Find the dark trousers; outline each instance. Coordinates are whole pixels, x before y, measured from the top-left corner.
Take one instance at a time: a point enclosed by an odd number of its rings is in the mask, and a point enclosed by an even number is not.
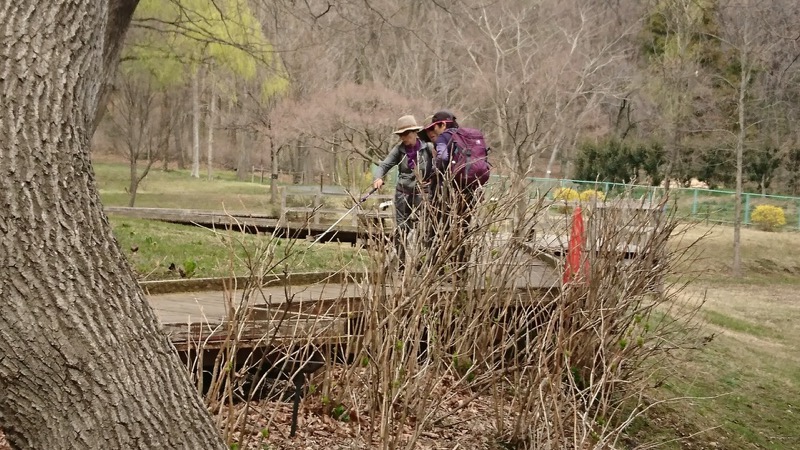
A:
[[[469,229],[476,204],[480,198],[480,192],[476,189],[464,188],[457,186],[448,180],[438,184],[431,197],[431,207],[429,233],[431,260],[440,265],[450,263],[455,273],[461,273],[465,269],[470,257],[469,249],[465,242],[469,234]]]
[[[397,189],[394,196],[395,216],[396,230],[400,233],[408,233],[413,229],[417,220],[416,212],[422,202],[422,196],[420,192],[416,190],[408,192]]]
[[[395,247],[399,260],[399,266],[402,270],[405,266],[407,238],[410,232],[416,227],[418,220],[418,213],[423,201],[423,193],[418,190],[406,191],[397,189],[394,196],[395,218],[396,225],[394,237]]]

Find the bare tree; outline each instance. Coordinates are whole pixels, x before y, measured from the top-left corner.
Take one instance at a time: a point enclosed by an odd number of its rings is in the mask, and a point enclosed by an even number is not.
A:
[[[217,118],[217,94],[214,80],[212,79],[209,84],[209,105],[206,117],[207,143],[207,176],[208,180],[213,180],[214,145],[214,130]]]
[[[201,114],[200,103],[200,71],[199,69],[192,74],[191,84],[192,96],[192,161],[191,178],[199,178],[200,162],[200,118]]]
[[[147,3],[134,20],[134,25],[142,39],[131,44],[139,47],[138,57],[151,60],[155,70],[162,70],[165,76],[183,78],[187,73],[191,75],[192,103],[192,177],[199,178],[201,126],[205,122],[206,142],[207,177],[212,177],[215,158],[214,139],[214,128],[220,125],[216,103],[226,91],[220,88],[218,81],[231,75],[250,78],[258,74],[257,69],[258,64],[268,66],[272,61],[272,48],[265,38],[247,3],[238,1],[224,2],[195,2],[183,0]],[[203,102],[200,98],[208,98],[205,121],[201,120]]]
[[[688,180],[691,176],[689,149],[685,142],[688,135],[699,127],[694,122],[700,109],[698,99],[704,84],[710,77],[702,76],[705,72],[703,61],[706,56],[708,42],[705,36],[708,31],[709,17],[713,17],[713,5],[708,2],[697,2],[693,0],[659,0],[652,3],[645,22],[646,40],[644,44],[644,53],[648,65],[642,85],[646,95],[656,112],[652,118],[654,134],[664,141],[668,156],[664,174],[664,187],[669,190],[672,179]]]
[[[186,168],[186,156],[187,152],[186,143],[186,123],[187,115],[184,110],[186,105],[185,95],[181,94],[185,91],[185,86],[178,89],[176,101],[172,105],[173,140],[175,149],[175,155],[178,168],[182,170]],[[165,160],[165,170],[167,166]]]
[[[130,208],[134,206],[139,185],[148,174],[152,166],[158,158],[167,159],[167,150],[172,123],[167,94],[157,92],[150,74],[132,70],[121,72],[118,77],[118,89],[109,106],[109,118],[112,123],[113,136],[121,140],[125,155],[129,163],[130,175],[128,191]],[[139,165],[142,160],[145,164],[140,173]],[[159,96],[164,100],[158,109]]]
[[[3,288],[0,342],[0,422],[12,448],[122,448],[131,449],[180,448],[227,449],[158,322],[115,240],[101,206],[90,159],[88,142],[102,110],[99,104],[117,64],[117,56],[137,1],[67,1],[8,0],[0,2],[0,40],[0,91],[8,106],[0,111],[0,166],[6,168],[0,191],[6,211],[0,218],[0,284]]]
[[[761,69],[773,65],[775,50],[781,40],[794,39],[785,19],[787,12],[799,8],[792,2],[766,2],[758,0],[728,0],[720,4],[720,15],[721,31],[719,37],[729,51],[731,59],[731,66],[739,68],[734,76],[721,74],[719,78],[732,87],[731,91],[735,96],[736,123],[735,128],[736,182],[732,272],[734,276],[741,276],[741,240],[744,151],[752,139],[751,130],[767,117],[758,114],[754,80],[760,76]],[[765,99],[758,99],[763,104]]]

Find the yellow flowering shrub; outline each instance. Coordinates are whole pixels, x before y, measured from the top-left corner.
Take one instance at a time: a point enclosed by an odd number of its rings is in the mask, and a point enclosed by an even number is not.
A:
[[[576,201],[580,199],[580,194],[576,190],[569,188],[557,188],[553,193],[553,199],[557,201]]]
[[[777,206],[769,205],[758,205],[751,214],[751,222],[764,231],[774,231],[784,226],[786,223],[785,215],[783,209]]]
[[[591,189],[587,189],[580,193],[580,200],[583,202],[587,202],[591,201],[595,199],[599,202],[605,201],[605,194],[601,191]]]

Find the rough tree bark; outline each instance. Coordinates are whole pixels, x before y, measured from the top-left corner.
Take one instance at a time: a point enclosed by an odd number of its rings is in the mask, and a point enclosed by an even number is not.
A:
[[[226,448],[203,404],[158,323],[115,240],[100,203],[89,154],[89,145],[105,84],[112,69],[137,0],[0,0],[0,93],[5,107],[0,108],[0,201],[0,312],[0,424],[13,448],[90,448],[123,449],[184,448],[194,449]]]

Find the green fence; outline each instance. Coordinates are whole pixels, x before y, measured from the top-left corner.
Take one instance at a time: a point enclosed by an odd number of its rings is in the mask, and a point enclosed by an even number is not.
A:
[[[735,192],[731,191],[699,188],[670,188],[671,199],[667,208],[677,208],[676,214],[681,218],[711,223],[734,224]],[[530,184],[532,197],[545,195],[551,198],[557,188],[571,188],[579,192],[591,189],[603,192],[608,199],[629,192],[636,198],[642,198],[652,201],[658,201],[664,194],[664,188],[656,186],[635,185],[606,182],[595,182],[578,180],[535,178],[531,177],[525,180]],[[743,225],[750,225],[752,212],[758,205],[767,204],[783,208],[787,224],[784,228],[790,230],[800,230],[800,197],[764,195],[753,193],[742,193]],[[489,195],[498,195],[507,188],[508,179],[503,176],[493,175],[488,187]],[[382,191],[390,193],[396,179],[395,170],[386,176],[386,186]],[[320,189],[317,184],[312,189]]]
[[[682,218],[713,223],[732,224],[734,220],[735,192],[731,191],[699,188],[670,188],[671,199],[667,208],[677,208],[677,215]],[[603,192],[608,199],[625,192],[631,192],[634,197],[657,201],[664,195],[664,187],[562,179],[527,178],[531,185],[541,195],[547,195],[551,197],[557,188],[571,188],[579,192],[591,189]],[[782,207],[786,218],[786,229],[800,230],[800,197],[764,195],[753,193],[742,193],[743,225],[750,225],[751,213],[757,205],[767,204]]]

